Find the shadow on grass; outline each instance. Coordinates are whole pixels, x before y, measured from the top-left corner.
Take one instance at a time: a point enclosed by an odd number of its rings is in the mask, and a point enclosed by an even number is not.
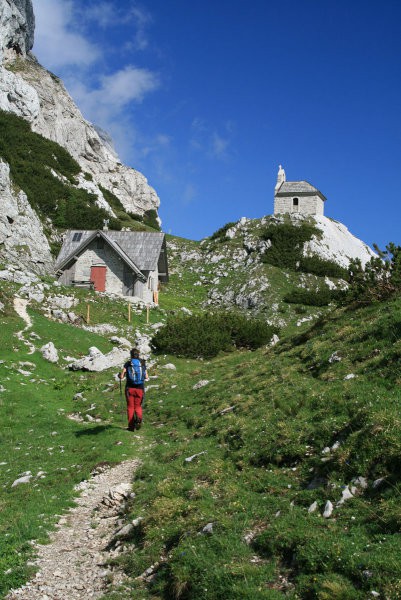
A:
[[[91,427],[93,428],[77,431],[75,432],[75,436],[79,438],[80,437],[88,435],[97,435],[104,432],[105,431],[111,429],[119,429],[121,428],[111,425],[100,425],[95,427]]]

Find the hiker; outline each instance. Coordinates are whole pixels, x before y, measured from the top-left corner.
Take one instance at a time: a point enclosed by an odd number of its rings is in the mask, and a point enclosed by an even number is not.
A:
[[[133,431],[140,428],[142,423],[142,406],[144,395],[144,382],[149,379],[146,367],[146,361],[140,358],[139,349],[133,348],[130,352],[131,359],[125,363],[123,369],[119,375],[120,379],[126,378],[125,394],[127,403],[128,430]]]

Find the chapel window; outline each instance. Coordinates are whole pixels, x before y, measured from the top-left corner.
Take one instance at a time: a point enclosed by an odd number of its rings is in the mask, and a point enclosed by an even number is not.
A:
[[[299,199],[297,198],[293,198],[293,206],[296,207],[299,205]]]

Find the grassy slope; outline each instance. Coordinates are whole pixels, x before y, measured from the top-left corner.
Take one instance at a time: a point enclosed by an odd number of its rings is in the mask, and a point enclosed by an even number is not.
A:
[[[126,425],[124,405],[113,377],[114,370],[102,374],[74,373],[44,361],[39,351],[31,355],[27,347],[14,336],[25,325],[12,309],[12,299],[17,287],[1,282],[0,287],[0,299],[6,308],[0,315],[1,338],[0,357],[0,381],[5,390],[0,392],[0,448],[0,535],[2,542],[0,549],[0,596],[12,587],[23,584],[28,572],[26,562],[31,553],[30,540],[37,539],[43,542],[57,520],[57,516],[70,506],[75,494],[74,485],[86,478],[97,464],[104,462],[114,463],[135,455],[139,440],[135,440],[123,429]],[[39,340],[32,339],[38,349],[48,341],[53,340],[61,356],[60,365],[66,364],[64,357],[86,355],[90,346],[95,346],[105,353],[113,347],[106,338],[72,326],[48,320],[34,307],[28,311],[33,321],[32,331],[41,336]],[[110,322],[119,327],[119,333],[130,337],[134,328],[145,323],[147,314],[132,314],[132,325],[127,325],[127,308],[124,303],[107,301],[91,292],[76,290],[76,296],[81,296],[81,303],[73,309],[78,313],[86,314],[86,300],[91,302],[91,318],[93,323]],[[68,414],[81,412],[83,416],[87,413],[102,421],[78,423],[67,418]],[[30,471],[34,476],[30,483],[12,488],[12,483],[26,471]],[[158,311],[151,311],[150,322],[160,320]],[[72,400],[76,392],[81,392],[86,400]],[[45,471],[45,477],[36,477],[39,471]],[[19,374],[19,369],[33,375]],[[89,410],[93,402],[95,409]]]
[[[30,355],[13,334],[24,325],[10,310],[11,290],[5,290],[0,299],[6,303],[6,313],[1,317],[2,337],[0,379],[7,391],[0,393],[1,447],[0,486],[0,527],[3,540],[0,553],[0,592],[25,581],[31,539],[44,540],[57,517],[73,500],[75,484],[86,477],[97,463],[139,456],[144,463],[135,480],[136,497],[127,519],[143,516],[123,562],[142,598],[212,599],[305,598],[335,599],[364,598],[373,590],[388,598],[401,598],[399,481],[401,445],[399,409],[401,334],[401,301],[336,313],[293,338],[286,338],[274,349],[224,355],[210,362],[160,357],[160,366],[152,370],[158,388],[148,389],[145,410],[146,425],[134,439],[122,430],[121,403],[110,372],[97,375],[70,373],[43,361],[38,353]],[[51,322],[32,309],[33,330],[41,336],[37,346],[53,338],[64,355],[85,353],[93,344],[106,352],[110,342],[70,326]],[[112,322],[129,336],[123,304],[91,294],[94,322]],[[358,476],[366,477],[369,487],[341,506],[335,507],[345,486]],[[78,424],[66,418],[65,413],[84,411],[94,402],[101,423]],[[11,488],[12,482],[26,470],[47,472],[44,479],[34,477],[31,484]],[[134,578],[155,563],[161,563],[149,585]],[[190,289],[184,286],[181,295],[171,307],[192,307]],[[15,372],[25,360],[37,364],[30,378]],[[326,520],[321,515],[328,499],[335,505],[333,517]],[[175,362],[177,372],[162,369],[163,362]],[[124,598],[138,593],[122,591],[108,597]],[[195,391],[193,385],[205,378],[211,383]],[[87,402],[73,401],[74,393],[83,392]],[[206,524],[213,523],[212,534],[201,533]],[[318,510],[310,515],[307,508],[317,500]],[[84,313],[87,296],[74,311]],[[323,454],[322,450],[339,442],[339,448]],[[312,479],[322,484],[315,489],[307,489]],[[328,362],[335,350],[342,360]],[[151,320],[158,321],[163,315],[151,312]],[[144,321],[144,314],[135,316],[136,324]],[[373,488],[373,481],[383,478],[384,482]],[[203,452],[189,463],[184,459]],[[357,377],[344,380],[351,373]]]
[[[131,517],[144,517],[132,540],[136,547],[124,561],[127,572],[136,577],[152,564],[159,563],[155,576],[140,597],[196,599],[235,598],[367,598],[372,590],[387,598],[401,598],[400,538],[401,514],[399,509],[401,433],[399,411],[401,373],[399,363],[401,351],[401,300],[351,311],[339,311],[298,337],[286,340],[272,350],[223,356],[209,363],[173,359],[178,372],[159,370],[160,389],[149,391],[146,410],[148,425],[143,434],[154,446],[141,455],[144,463],[135,480],[136,498]],[[360,475],[368,480],[367,490],[358,487],[354,498],[337,507],[344,488]],[[328,499],[334,506],[333,516],[327,520],[321,516]],[[213,381],[197,391],[192,386],[203,378]],[[211,536],[201,531],[209,523],[214,523]],[[310,515],[307,509],[315,500],[319,507]],[[334,350],[342,360],[328,362]],[[199,453],[204,453],[188,463],[184,459]],[[319,484],[315,489],[307,489],[312,481]],[[133,581],[134,588],[143,586],[139,581]]]

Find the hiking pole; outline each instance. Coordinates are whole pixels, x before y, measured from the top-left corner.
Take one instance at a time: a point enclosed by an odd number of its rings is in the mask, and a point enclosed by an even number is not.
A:
[[[120,393],[121,403],[122,409],[121,408],[122,419],[122,423],[124,427],[125,419],[124,410],[124,406],[122,396],[122,383],[121,378],[119,373],[120,389]]]

